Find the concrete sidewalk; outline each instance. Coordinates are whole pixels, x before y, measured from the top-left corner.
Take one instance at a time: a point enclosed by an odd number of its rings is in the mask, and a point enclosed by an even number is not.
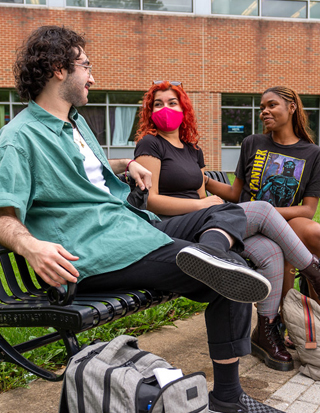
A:
[[[298,373],[299,365],[295,352],[292,353],[295,359],[295,369],[290,372],[279,372],[268,368],[256,358],[250,355],[243,357],[240,361],[240,373],[242,387],[251,397],[289,413],[320,413],[320,381],[316,382]],[[209,358],[205,325],[203,313],[184,321],[179,321],[175,323],[177,327],[164,327],[158,331],[146,334],[139,338],[139,347],[144,350],[150,351],[163,357],[174,366],[181,368],[185,374],[197,371],[202,371],[206,373],[208,386],[208,390],[212,390],[213,382],[212,364]],[[29,385],[28,389],[16,389],[0,395],[0,413],[6,413],[54,413],[58,412],[61,383],[50,383],[39,379]],[[254,309],[252,325],[256,324],[256,312]]]

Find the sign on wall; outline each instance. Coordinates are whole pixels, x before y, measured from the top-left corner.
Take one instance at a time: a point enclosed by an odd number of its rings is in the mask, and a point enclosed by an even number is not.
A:
[[[228,125],[228,133],[244,133],[244,125]]]

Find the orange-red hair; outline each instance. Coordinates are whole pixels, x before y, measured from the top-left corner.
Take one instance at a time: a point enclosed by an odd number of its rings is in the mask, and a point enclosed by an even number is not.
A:
[[[156,126],[151,118],[153,111],[153,106],[155,93],[160,90],[165,91],[171,89],[177,94],[184,116],[182,123],[179,129],[179,136],[182,141],[190,143],[195,146],[198,142],[199,138],[199,134],[197,128],[197,123],[196,118],[192,104],[187,94],[181,86],[175,86],[170,84],[169,81],[164,81],[159,84],[153,84],[149,90],[144,95],[142,107],[139,114],[139,118],[138,131],[137,129],[135,140],[138,141],[148,134],[157,135],[157,130]]]

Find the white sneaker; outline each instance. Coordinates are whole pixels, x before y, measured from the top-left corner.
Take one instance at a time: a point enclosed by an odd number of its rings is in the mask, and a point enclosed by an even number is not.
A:
[[[177,264],[183,272],[205,284],[223,296],[231,300],[246,303],[251,303],[264,300],[271,293],[271,284],[267,279],[255,271],[230,257],[226,252],[202,245],[197,244],[196,246],[189,246],[184,248],[177,254],[176,261]]]

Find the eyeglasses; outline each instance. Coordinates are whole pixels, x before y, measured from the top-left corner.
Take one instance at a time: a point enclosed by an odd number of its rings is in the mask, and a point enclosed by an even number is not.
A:
[[[178,81],[168,81],[169,83],[170,84],[174,86],[181,86],[183,89],[183,85],[182,82]],[[156,85],[160,84],[166,81],[162,80],[157,80],[152,82],[154,83],[152,84]]]
[[[92,65],[79,64],[75,63],[70,63],[75,66],[80,66],[85,68],[89,75],[90,78],[92,70]]]

